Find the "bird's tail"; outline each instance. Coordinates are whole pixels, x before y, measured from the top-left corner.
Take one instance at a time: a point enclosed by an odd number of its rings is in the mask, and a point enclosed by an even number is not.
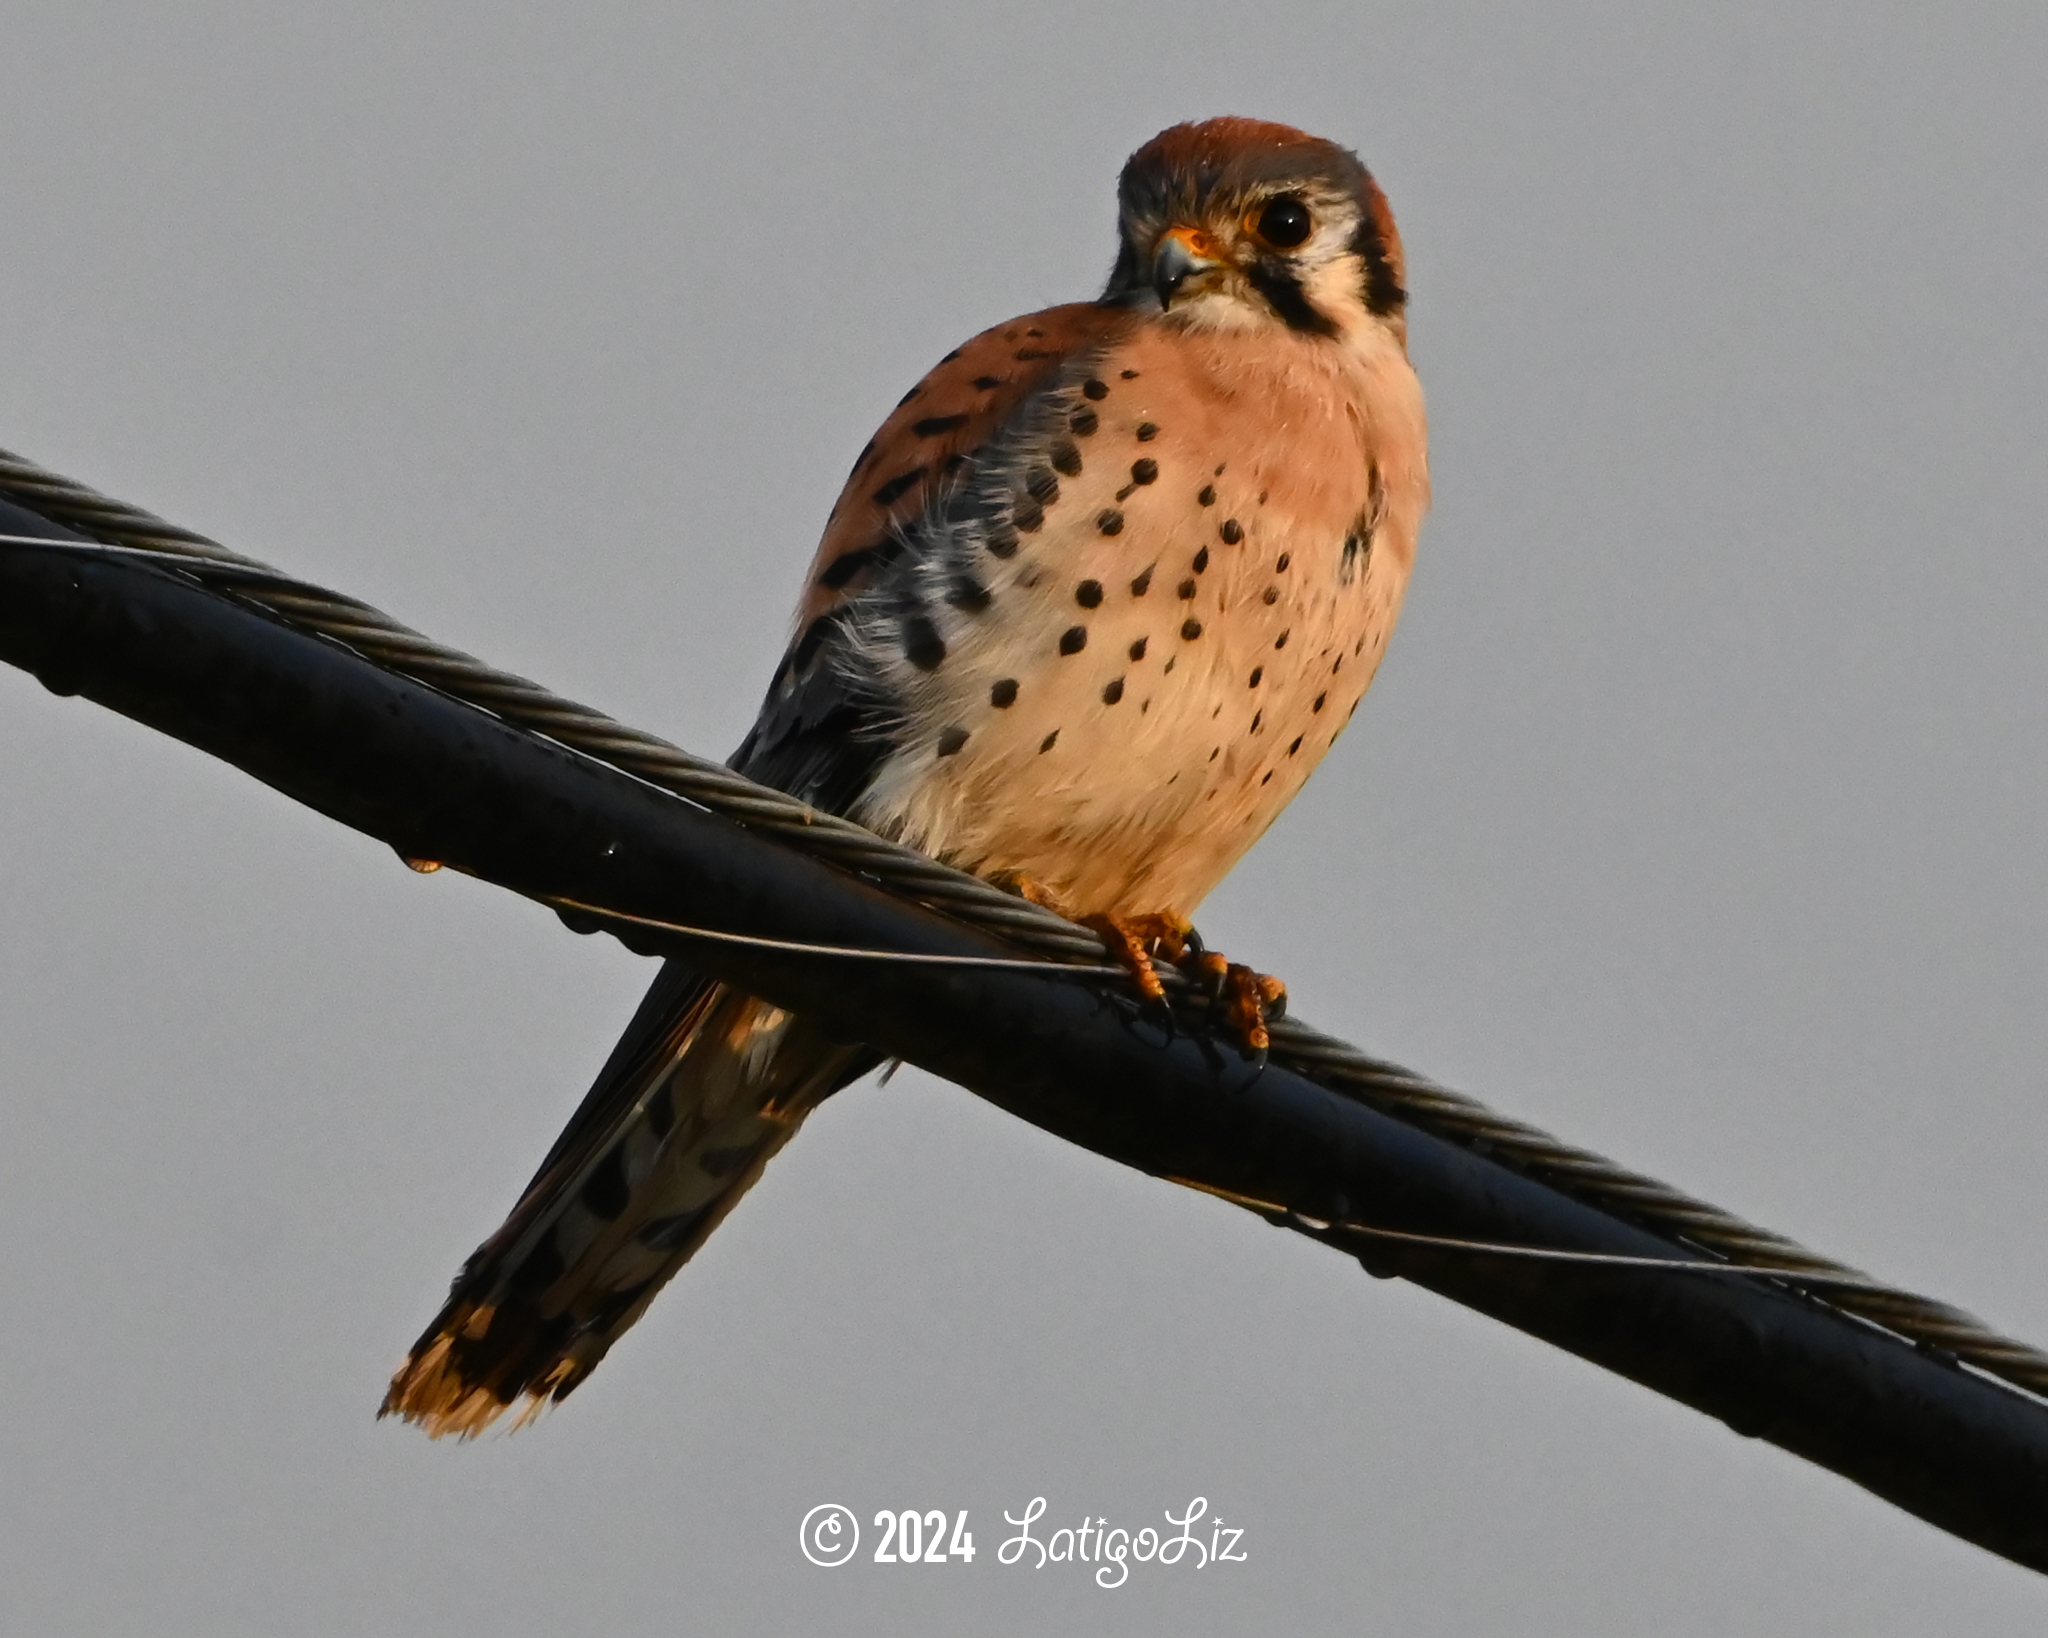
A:
[[[709,1235],[820,1100],[879,1061],[870,1049],[831,1041],[806,1021],[671,962],[664,969],[591,1091],[503,1226],[473,1254],[454,1281],[449,1298],[395,1375],[381,1410],[419,1424],[432,1436],[476,1436],[517,1402],[520,1424],[575,1389]]]

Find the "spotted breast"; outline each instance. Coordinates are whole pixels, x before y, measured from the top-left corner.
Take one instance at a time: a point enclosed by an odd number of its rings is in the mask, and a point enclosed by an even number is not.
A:
[[[812,619],[826,623],[807,663],[872,725],[878,750],[849,808],[866,823],[975,871],[1026,878],[1070,914],[1189,913],[1288,802],[1341,731],[1372,678],[1399,609],[1427,496],[1420,395],[1398,349],[1337,349],[1312,338],[1108,323],[1019,405],[997,433],[938,482],[924,511],[870,560],[868,584]],[[945,366],[926,391],[943,398]]]

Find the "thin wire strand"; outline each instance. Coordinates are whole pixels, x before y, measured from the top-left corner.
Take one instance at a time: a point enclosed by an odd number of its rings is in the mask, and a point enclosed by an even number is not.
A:
[[[1107,951],[1099,936],[1014,895],[663,741],[427,638],[360,601],[299,580],[0,449],[0,494],[63,527],[270,613],[296,628],[347,647],[376,665],[429,687],[966,924],[994,932],[1018,949],[1056,961],[1101,963]],[[1768,1268],[1790,1283],[1834,1289],[1831,1305],[1923,1345],[1942,1349],[2018,1387],[2048,1396],[2048,1354],[2005,1336],[1948,1304],[1892,1287],[1659,1181],[1643,1176],[1289,1018],[1271,1023],[1271,1060],[1346,1096],[1497,1161],[1590,1206],[1745,1267]],[[1159,973],[1170,998],[1193,1011],[1207,999],[1175,969]],[[84,550],[79,542],[31,540],[43,549]]]
[[[90,540],[0,533],[0,544],[25,545],[95,556],[115,556],[154,561],[160,564],[171,554],[160,548],[129,547]],[[225,581],[242,580],[254,582],[267,581],[289,588],[302,584],[285,573],[254,562],[241,563],[208,559],[210,577]],[[341,594],[334,594],[338,602]]]
[[[1832,1289],[1887,1289],[1865,1276],[1846,1274],[1827,1277],[1802,1268],[1777,1268],[1728,1262],[1575,1251],[1569,1249],[1425,1234],[1382,1227],[1347,1219],[1325,1219],[1203,1181],[1166,1173],[1167,1180],[1220,1199],[1328,1242],[1338,1236],[1361,1237],[1466,1252],[1560,1263],[1635,1268],[1670,1272],[1716,1274],[1799,1282],[1802,1286]]]
[[[1882,1289],[1876,1281],[1854,1276],[1819,1276],[1810,1270],[1743,1265],[1722,1261],[1702,1261],[1588,1252],[1412,1233],[1344,1220],[1321,1225],[1321,1229],[1346,1235],[1495,1256],[1561,1263],[1795,1281],[1805,1286],[1834,1289]],[[1316,1220],[1290,1213],[1313,1233],[1319,1229]]]
[[[817,944],[716,930],[639,916],[558,896],[540,894],[531,896],[552,907],[708,942],[809,955],[889,963],[1026,972],[1041,976],[1124,979],[1129,975],[1118,966],[1059,963],[1033,958],[984,957]]]

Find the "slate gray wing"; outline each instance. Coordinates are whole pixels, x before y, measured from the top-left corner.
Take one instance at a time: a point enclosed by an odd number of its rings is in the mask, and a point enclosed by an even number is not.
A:
[[[1138,319],[1129,309],[1095,302],[1048,309],[985,331],[949,355],[906,396],[861,453],[832,513],[804,586],[797,633],[772,680],[756,723],[729,763],[735,770],[833,813],[850,813],[896,747],[905,717],[877,645],[892,647],[913,668],[927,668],[943,657],[939,607],[971,611],[986,594],[974,574],[980,556],[1007,557],[1042,518],[1042,498],[1068,429],[1044,410]]]

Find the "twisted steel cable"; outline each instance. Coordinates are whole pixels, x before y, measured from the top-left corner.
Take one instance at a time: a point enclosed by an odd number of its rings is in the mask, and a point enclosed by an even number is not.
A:
[[[0,449],[0,495],[99,545],[139,556],[349,649],[378,665],[862,877],[1048,961],[1101,966],[1106,949],[1097,934],[986,882],[745,778],[725,767],[435,642],[363,602],[298,579]],[[1286,1017],[1271,1024],[1273,1060],[1330,1089],[1538,1179],[1560,1193],[1799,1291],[1808,1299],[1874,1325],[2028,1391],[2048,1396],[2048,1353],[2001,1335],[1954,1306],[1890,1286],[1699,1199],[1497,1112],[1480,1102]],[[1161,975],[1182,1005],[1200,1000],[1192,985],[1170,968]]]

